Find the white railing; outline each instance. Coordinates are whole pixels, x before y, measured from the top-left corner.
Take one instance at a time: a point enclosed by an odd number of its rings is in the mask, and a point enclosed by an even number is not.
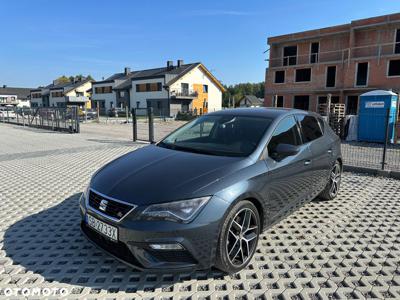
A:
[[[66,101],[69,102],[75,103],[76,102],[88,102],[89,100],[89,98],[84,96],[66,96]]]
[[[400,55],[400,42],[398,43],[377,44],[347,48],[339,50],[329,51],[292,56],[287,56],[268,59],[270,68],[281,67],[296,65],[304,65],[318,63],[342,63],[347,62],[353,59],[368,58],[375,58],[379,59],[383,57],[396,55]]]

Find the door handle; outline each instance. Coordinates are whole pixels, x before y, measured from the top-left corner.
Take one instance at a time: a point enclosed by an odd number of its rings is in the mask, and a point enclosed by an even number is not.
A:
[[[332,149],[330,149],[328,150],[327,151],[328,154],[332,154]]]
[[[305,166],[307,166],[311,164],[311,160],[305,160],[304,163]]]

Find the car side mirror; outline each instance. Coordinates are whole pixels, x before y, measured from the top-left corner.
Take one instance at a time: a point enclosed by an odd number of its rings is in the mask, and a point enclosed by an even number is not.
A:
[[[299,151],[299,148],[296,146],[289,144],[285,144],[281,143],[276,146],[275,151],[274,150],[271,154],[271,157],[276,160],[281,160],[287,157],[296,155]]]

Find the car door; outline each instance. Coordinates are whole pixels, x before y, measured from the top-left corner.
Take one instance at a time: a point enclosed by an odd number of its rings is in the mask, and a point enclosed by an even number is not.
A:
[[[307,145],[302,145],[298,124],[293,116],[288,116],[279,122],[274,131],[266,147],[266,154],[264,160],[267,165],[268,171],[265,175],[265,187],[263,193],[266,200],[267,214],[267,219],[272,223],[288,214],[300,206],[305,196],[307,195],[310,183],[309,174],[308,174],[310,166],[311,153]],[[287,144],[296,146],[298,151],[296,154],[285,157],[276,157],[275,150],[278,144]]]
[[[296,118],[299,123],[303,142],[308,145],[312,155],[311,164],[310,163],[311,170],[312,184],[309,186],[312,187],[312,193],[311,197],[313,198],[319,194],[325,187],[330,174],[331,164],[332,150],[329,142],[324,135],[321,127],[316,117],[305,114],[297,114]]]

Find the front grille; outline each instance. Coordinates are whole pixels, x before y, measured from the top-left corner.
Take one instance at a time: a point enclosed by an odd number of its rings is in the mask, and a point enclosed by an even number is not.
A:
[[[86,223],[82,222],[81,225],[82,230],[89,239],[104,250],[108,252],[118,258],[134,266],[141,268],[143,267],[137,260],[127,246],[123,243],[119,241],[117,242],[112,241],[102,236],[98,233],[87,226]]]
[[[146,249],[147,252],[156,259],[161,262],[176,263],[194,264],[198,263],[196,261],[190,253],[186,250],[162,250]]]
[[[131,205],[119,202],[102,196],[91,190],[90,190],[88,202],[89,206],[102,213],[114,219],[119,220],[122,218],[130,211],[135,207],[135,205]],[[101,205],[102,199],[107,201],[106,205]]]

